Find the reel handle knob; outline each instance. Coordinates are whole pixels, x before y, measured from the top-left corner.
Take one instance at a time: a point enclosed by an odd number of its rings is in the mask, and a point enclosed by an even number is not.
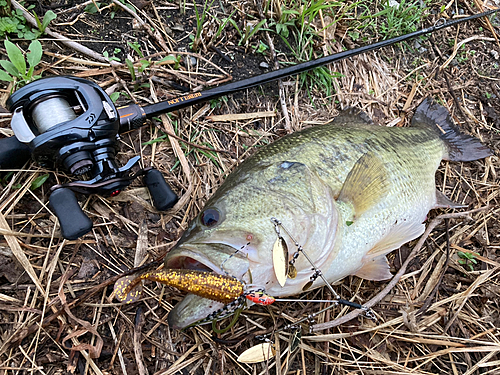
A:
[[[50,206],[54,211],[59,220],[62,235],[65,239],[74,240],[82,236],[90,231],[93,225],[92,221],[88,217],[83,211],[80,206],[73,191],[67,188],[59,188],[52,192],[49,199]]]
[[[31,155],[31,151],[28,145],[24,143],[19,142],[15,136],[13,136],[8,138],[0,139],[0,169],[16,169],[20,168],[30,159]]]
[[[177,195],[173,192],[169,185],[166,182],[161,172],[156,169],[151,169],[146,172],[144,177],[144,181],[153,199],[154,206],[159,210],[163,211],[174,206],[178,199]]]

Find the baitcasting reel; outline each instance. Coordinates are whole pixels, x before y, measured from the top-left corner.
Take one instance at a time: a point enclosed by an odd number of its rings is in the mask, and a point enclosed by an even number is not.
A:
[[[164,210],[173,206],[178,198],[167,184],[158,170],[149,167],[133,174],[132,169],[140,160],[139,156],[133,157],[123,167],[119,167],[115,159],[117,142],[121,126],[136,127],[130,125],[130,121],[139,120],[143,125],[145,118],[143,112],[126,110],[124,119],[120,121],[120,114],[107,94],[95,83],[77,77],[50,77],[38,80],[16,91],[7,101],[7,108],[13,113],[11,125],[17,139],[20,143],[18,150],[25,153],[27,144],[33,159],[42,166],[49,168],[61,167],[81,180],[53,186],[49,202],[59,220],[63,237],[69,239],[76,239],[91,230],[92,222],[81,209],[74,195],[74,191],[85,194],[99,194],[105,196],[115,196],[139,176],[144,176],[144,181],[152,196],[155,207],[159,210]],[[3,150],[0,154],[0,166],[4,167],[6,157]],[[10,141],[15,150],[16,141]]]

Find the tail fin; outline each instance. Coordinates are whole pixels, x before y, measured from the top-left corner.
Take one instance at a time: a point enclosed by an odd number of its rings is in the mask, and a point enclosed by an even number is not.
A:
[[[432,128],[446,144],[448,149],[448,155],[443,159],[453,161],[469,161],[481,159],[493,155],[491,150],[474,137],[460,132],[460,130],[453,122],[449,113],[446,108],[436,103],[431,98],[425,98],[423,102],[418,106],[412,119],[412,126],[421,127]]]

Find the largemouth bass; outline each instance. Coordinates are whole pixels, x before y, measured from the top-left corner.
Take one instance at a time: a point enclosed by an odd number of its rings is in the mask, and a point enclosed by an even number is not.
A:
[[[424,233],[424,220],[432,208],[453,206],[452,202],[435,189],[435,173],[441,160],[466,161],[479,159],[492,155],[491,151],[474,138],[459,132],[447,110],[426,98],[418,107],[408,128],[375,126],[365,113],[344,112],[329,124],[309,128],[284,137],[262,149],[241,164],[224,182],[189,226],[176,246],[165,258],[166,268],[209,270],[218,274],[231,276],[278,298],[301,293],[312,276],[311,264],[300,254],[295,263],[296,277],[287,279],[284,287],[279,284],[273,268],[272,250],[278,236],[271,218],[277,218],[306,252],[331,284],[351,274],[370,280],[384,280],[392,277],[385,255]],[[190,294],[171,311],[167,320],[173,328],[183,328],[203,318],[222,307],[221,303]],[[296,243],[283,234],[289,252],[287,262],[296,250]],[[311,288],[322,286],[323,282],[318,277]]]

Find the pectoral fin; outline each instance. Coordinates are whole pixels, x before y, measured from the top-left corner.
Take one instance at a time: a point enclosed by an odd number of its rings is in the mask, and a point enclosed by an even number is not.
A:
[[[369,280],[378,281],[390,279],[392,276],[389,265],[385,256],[383,255],[378,257],[372,258],[365,262],[362,268],[355,273],[355,275],[361,278]]]
[[[389,192],[389,177],[383,163],[372,153],[365,153],[355,164],[347,176],[338,198],[338,200],[347,203],[352,203],[355,211],[355,215],[359,216],[377,204]]]

